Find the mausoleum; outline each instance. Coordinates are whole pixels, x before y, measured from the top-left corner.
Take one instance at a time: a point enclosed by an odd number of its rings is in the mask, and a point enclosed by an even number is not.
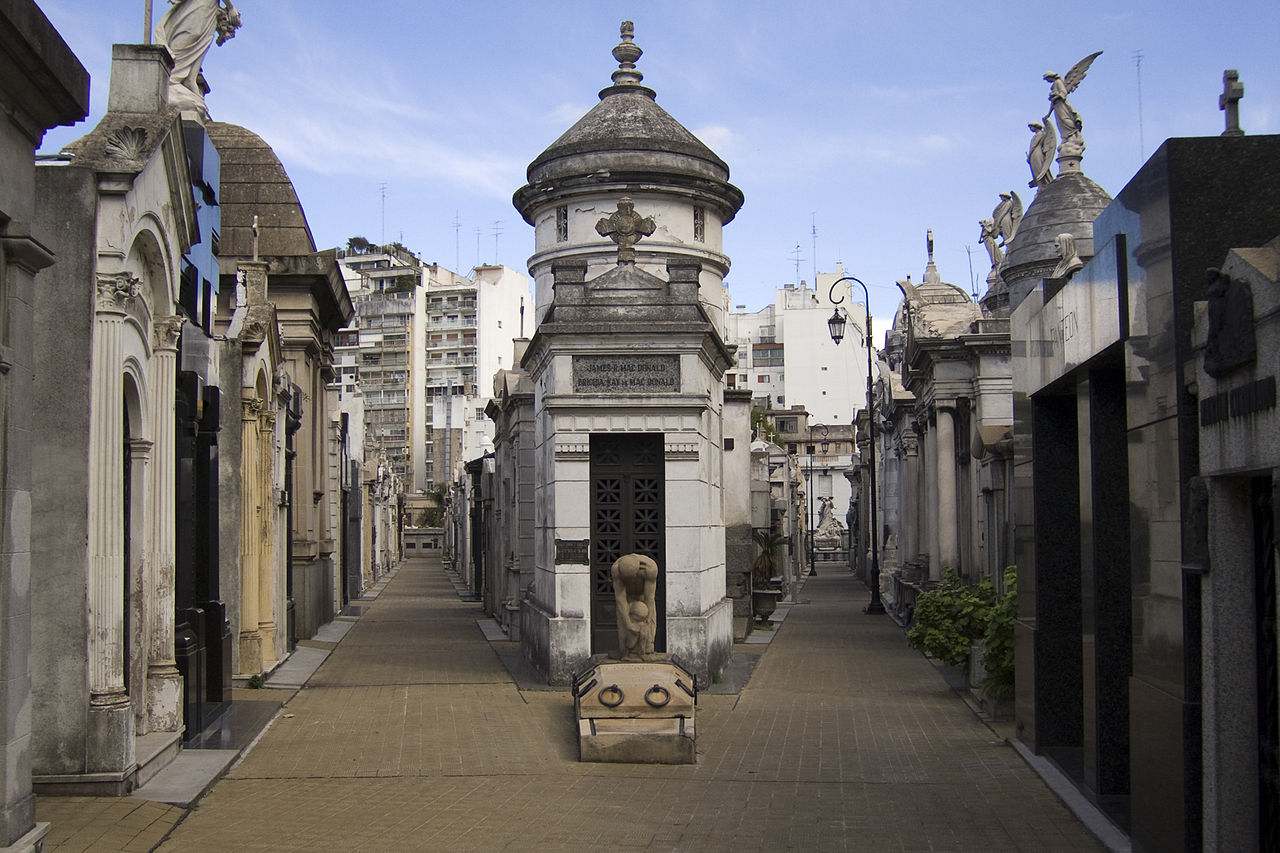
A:
[[[565,683],[595,654],[615,651],[618,641],[609,566],[620,556],[634,552],[653,558],[659,567],[655,648],[677,658],[703,682],[723,669],[732,649],[732,608],[726,597],[724,495],[725,468],[749,465],[749,447],[725,440],[723,377],[733,353],[724,343],[722,286],[730,262],[721,249],[721,228],[735,216],[743,201],[724,162],[658,105],[654,91],[642,85],[629,21],[613,54],[620,64],[598,104],[529,165],[528,184],[516,192],[513,203],[535,231],[535,251],[528,263],[536,284],[536,330],[520,362],[531,387],[534,501],[516,506],[533,513],[535,572],[520,604],[523,652],[555,684]],[[515,458],[504,446],[496,446],[496,461]]]

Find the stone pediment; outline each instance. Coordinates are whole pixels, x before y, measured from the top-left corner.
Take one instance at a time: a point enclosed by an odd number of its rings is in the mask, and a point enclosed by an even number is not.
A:
[[[74,165],[92,168],[101,172],[136,174],[141,172],[157,147],[170,133],[180,137],[180,111],[171,108],[155,113],[134,113],[108,112],[92,131],[66,147],[64,153],[72,155]]]
[[[596,297],[633,295],[637,296],[665,298],[668,294],[668,282],[633,265],[618,265],[585,284],[588,293]]]

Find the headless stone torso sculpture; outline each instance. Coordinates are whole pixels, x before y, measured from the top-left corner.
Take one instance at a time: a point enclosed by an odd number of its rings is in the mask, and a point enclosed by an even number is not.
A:
[[[629,554],[621,557],[612,564],[611,571],[617,614],[619,644],[618,657],[623,660],[647,661],[663,657],[655,652],[654,641],[657,626],[656,589],[659,571],[654,559],[638,554]]]

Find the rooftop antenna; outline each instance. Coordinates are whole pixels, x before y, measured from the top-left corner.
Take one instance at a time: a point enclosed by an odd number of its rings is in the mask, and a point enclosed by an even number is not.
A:
[[[478,225],[475,229],[476,237],[476,258],[475,267],[480,265],[481,250],[480,246],[481,234],[481,229]]]
[[[816,212],[811,212],[811,226],[812,248],[813,272],[813,278],[815,290],[817,289],[817,266],[816,249],[817,241],[816,218]]]
[[[972,264],[972,255],[973,249],[970,245],[965,244],[964,248],[968,256],[968,261],[971,280],[971,292],[974,300],[977,301],[978,297],[978,293],[976,284],[976,280]]]
[[[502,233],[502,220],[495,220],[491,229],[491,233],[494,239],[495,245],[494,263],[498,263],[499,251],[499,238]]]
[[[380,182],[381,208],[381,240],[382,244],[386,245],[385,216],[385,206],[388,184],[385,182]]]
[[[1133,56],[1136,68],[1137,84],[1138,117],[1140,149],[1140,161],[1145,158],[1145,148],[1143,118],[1142,95],[1141,81],[1142,77],[1141,71],[1143,58],[1143,51],[1141,49],[1134,51]]]
[[[801,246],[798,242],[790,253],[795,265],[795,283],[798,288],[801,284],[800,271],[800,267],[802,260],[802,253]]]
[[[455,209],[455,216],[452,224],[455,231],[455,263],[454,270],[456,271],[460,265],[460,227],[461,223],[460,218],[459,211]]]

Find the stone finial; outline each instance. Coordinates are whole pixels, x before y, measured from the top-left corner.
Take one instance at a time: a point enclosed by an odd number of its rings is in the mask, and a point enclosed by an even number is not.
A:
[[[933,284],[940,283],[941,279],[934,260],[934,239],[932,229],[927,229],[927,264],[923,278],[924,284]]]
[[[1244,85],[1239,80],[1239,71],[1234,69],[1224,70],[1223,79],[1224,92],[1219,96],[1219,109],[1225,112],[1225,122],[1226,126],[1222,136],[1241,136],[1246,135],[1239,125],[1239,101],[1244,97]]]
[[[643,79],[643,74],[636,70],[635,62],[640,58],[643,52],[640,47],[633,43],[634,25],[632,21],[622,21],[620,28],[621,42],[613,48],[612,54],[619,63],[619,69],[613,72],[612,77],[614,85],[639,85]]]
[[[635,260],[634,246],[641,238],[652,235],[656,229],[656,223],[652,217],[642,217],[635,212],[633,201],[628,197],[621,197],[615,212],[599,220],[596,225],[597,233],[610,239],[618,245],[618,264],[633,264]]]

